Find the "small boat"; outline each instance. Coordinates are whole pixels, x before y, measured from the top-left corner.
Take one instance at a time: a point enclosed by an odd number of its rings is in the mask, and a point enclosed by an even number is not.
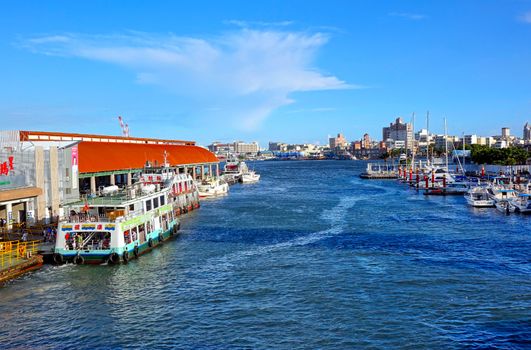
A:
[[[531,213],[531,194],[525,193],[520,193],[517,198],[510,201],[510,203],[514,208],[516,213],[522,213],[524,214]]]
[[[258,182],[260,178],[260,174],[258,174],[254,171],[250,170],[247,172],[242,174],[242,183],[253,183]]]
[[[466,193],[465,197],[467,204],[473,207],[494,207],[495,203],[493,199],[490,199],[486,188],[482,187],[476,187],[471,189]]]
[[[248,168],[245,162],[237,160],[232,159],[228,159],[224,167],[222,178],[226,181],[225,182],[232,184],[241,181],[242,174],[248,172]]]
[[[220,179],[207,179],[197,184],[197,188],[199,193],[200,198],[208,198],[220,196],[227,194],[229,189],[229,185],[224,181]]]
[[[506,200],[496,201],[495,205],[498,211],[499,211],[508,215],[515,212],[515,208],[511,203],[510,201]]]

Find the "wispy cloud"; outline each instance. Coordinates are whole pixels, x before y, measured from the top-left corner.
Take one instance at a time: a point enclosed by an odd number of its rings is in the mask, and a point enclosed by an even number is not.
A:
[[[526,23],[530,23],[531,25],[531,11],[527,12],[518,17],[519,20]]]
[[[269,27],[286,27],[291,25],[294,24],[294,21],[278,21],[274,22],[258,21],[251,21],[237,20],[231,19],[233,20],[228,20],[224,21],[225,24],[237,26],[243,28]]]
[[[390,16],[395,17],[399,17],[411,20],[423,20],[427,18],[429,16],[422,14],[415,13],[401,12],[392,12],[387,14]]]
[[[308,113],[322,113],[336,111],[336,108],[330,107],[315,107],[317,108],[300,109],[296,109],[285,112],[289,114]]]
[[[132,70],[136,75],[138,83],[161,86],[181,96],[188,96],[203,103],[197,113],[205,113],[204,105],[215,106],[220,109],[206,111],[204,117],[212,119],[223,112],[224,123],[228,122],[240,129],[255,130],[276,108],[292,103],[291,94],[295,92],[356,88],[361,86],[350,85],[334,76],[321,73],[314,64],[314,55],[330,39],[326,34],[265,29],[261,30],[243,28],[237,31],[229,32],[212,39],[176,36],[171,34],[157,35],[135,32],[119,35],[94,35],[66,34],[36,37],[23,40],[21,45],[30,50],[42,54],[80,58],[114,64]]]

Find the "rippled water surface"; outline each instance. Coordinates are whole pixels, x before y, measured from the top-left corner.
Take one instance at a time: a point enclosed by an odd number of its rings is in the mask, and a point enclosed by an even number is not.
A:
[[[251,185],[234,185],[228,197],[203,202],[202,208],[183,218],[181,236],[137,260],[122,266],[49,266],[11,282],[0,289],[0,348],[209,348],[390,348],[431,349],[474,348],[531,348],[531,216],[505,216],[492,209],[477,210],[467,207],[462,197],[430,198],[420,195],[392,181],[366,181],[356,177],[365,164],[348,161],[311,162],[261,162],[253,165],[262,175],[261,183]]]

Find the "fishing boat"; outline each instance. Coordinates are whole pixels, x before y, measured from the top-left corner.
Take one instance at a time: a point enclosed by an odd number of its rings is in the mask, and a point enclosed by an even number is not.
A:
[[[242,174],[242,183],[253,183],[258,182],[260,178],[260,174],[258,174],[254,171],[252,170],[250,170]]]
[[[59,224],[53,259],[56,264],[71,262],[77,264],[126,263],[132,258],[136,258],[177,233],[180,226],[178,215],[200,206],[198,193],[190,174],[175,174],[171,169],[163,167],[158,169],[152,168],[146,169],[134,184],[118,191],[114,189],[107,194],[99,194],[68,205],[65,209],[69,215]]]
[[[522,193],[518,194],[517,198],[510,201],[510,203],[514,208],[516,213],[522,213],[524,214],[531,213],[531,194],[525,193]]]
[[[490,199],[486,188],[482,187],[474,187],[467,192],[465,196],[468,205],[475,207],[494,207],[495,203],[493,199]]]
[[[222,178],[228,183],[232,184],[236,182],[241,182],[242,177],[243,173],[249,172],[249,170],[245,162],[237,160],[231,159],[233,160],[227,160],[227,162],[224,166]]]
[[[496,205],[497,210],[503,213],[508,215],[515,212],[515,208],[511,203],[510,201],[505,200],[503,201],[499,201],[495,202],[495,207]]]
[[[198,193],[200,198],[208,198],[220,196],[227,194],[229,190],[229,186],[226,182],[221,179],[217,178],[209,178],[211,179],[206,179],[202,181],[197,184]]]

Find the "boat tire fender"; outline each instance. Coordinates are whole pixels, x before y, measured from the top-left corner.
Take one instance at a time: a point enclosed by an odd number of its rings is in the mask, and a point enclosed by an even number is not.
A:
[[[113,264],[115,264],[119,262],[119,257],[117,253],[115,251],[114,253],[110,254],[109,258],[109,262]]]
[[[85,264],[84,263],[84,259],[81,255],[77,255],[73,260],[74,264],[79,265]]]
[[[64,263],[64,259],[62,254],[56,253],[53,256],[53,260],[56,265],[62,265]]]
[[[159,233],[158,240],[160,242],[164,241],[163,240],[163,234],[161,233]]]
[[[133,252],[133,253],[136,259],[137,257],[138,259],[139,253],[139,247],[137,246],[135,246]]]
[[[122,255],[122,259],[126,264],[129,260],[129,252],[126,250],[125,250]]]
[[[148,246],[151,247],[153,247],[153,239],[151,238],[149,238],[148,242]]]

